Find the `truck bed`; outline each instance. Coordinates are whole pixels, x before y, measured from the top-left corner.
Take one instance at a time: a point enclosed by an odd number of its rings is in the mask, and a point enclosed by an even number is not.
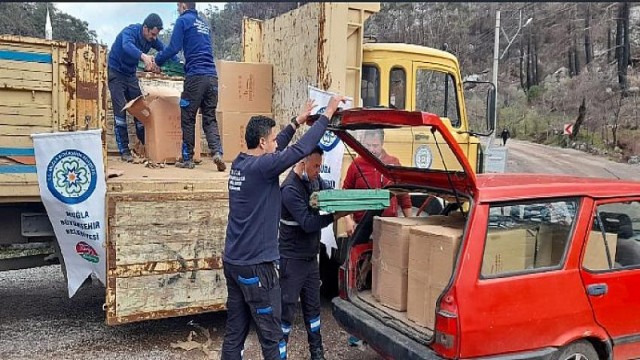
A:
[[[202,164],[193,169],[181,169],[171,165],[164,168],[148,168],[141,164],[124,163],[116,157],[108,157],[108,173],[121,172],[123,175],[107,179],[107,323],[111,325],[144,320],[172,317],[224,309],[226,300],[226,286],[222,268],[222,258],[228,211],[227,172],[217,172],[210,158],[204,158]]]

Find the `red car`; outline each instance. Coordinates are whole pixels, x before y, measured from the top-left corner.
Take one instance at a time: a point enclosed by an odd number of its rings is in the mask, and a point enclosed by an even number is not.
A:
[[[381,239],[374,226],[381,211],[368,211],[349,240],[347,258],[340,270],[340,296],[333,299],[333,315],[345,330],[365,341],[386,359],[635,359],[640,358],[640,182],[537,174],[474,174],[460,147],[440,118],[432,114],[382,109],[344,111],[333,119],[331,129],[352,149],[373,163],[382,174],[395,182],[391,192],[434,195],[445,203],[442,215],[464,219],[439,239],[450,237],[445,247],[415,247],[436,240],[428,237],[439,229],[429,225],[417,230],[411,229],[408,250],[408,264],[396,274],[398,281],[387,285],[407,292],[406,309],[391,307],[371,295],[381,275],[370,276],[384,260],[384,251],[372,259],[375,241],[391,243],[399,239]],[[430,149],[446,160],[425,169],[381,164],[357,139],[358,130],[382,127],[387,131],[403,131],[430,137]],[[426,240],[415,240],[420,233],[427,233]],[[379,298],[394,292],[385,288]],[[417,283],[416,273],[425,277]],[[393,154],[401,149],[386,149]],[[441,277],[438,283],[429,277]],[[404,289],[398,284],[408,282]]]

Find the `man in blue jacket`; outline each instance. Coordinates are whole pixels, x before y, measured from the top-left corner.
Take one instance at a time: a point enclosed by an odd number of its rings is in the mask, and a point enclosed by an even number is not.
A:
[[[274,131],[276,123],[273,119],[263,116],[253,116],[248,122],[245,133],[247,152],[239,154],[231,165],[228,187],[229,193],[229,211],[223,259],[223,265],[227,286],[227,321],[222,350],[222,360],[240,360],[252,318],[254,320],[265,360],[278,360],[286,358],[286,345],[281,328],[281,293],[276,264],[280,257],[278,246],[278,228],[281,199],[279,180],[280,174],[311,153],[322,137],[331,117],[345,98],[341,96],[333,96],[324,113],[296,143],[286,148],[298,127],[305,122],[314,106],[312,101],[307,102],[298,116],[292,119],[292,123],[277,135]]]
[[[109,52],[108,65],[108,87],[111,95],[114,118],[114,129],[117,146],[122,160],[129,162],[133,161],[129,147],[129,140],[126,119],[126,114],[123,109],[127,102],[141,95],[139,84],[136,74],[137,65],[141,59],[145,63],[145,70],[158,70],[154,63],[153,57],[147,54],[152,47],[158,51],[164,50],[164,45],[158,38],[158,34],[163,28],[162,20],[156,13],[150,13],[142,24],[132,24],[123,29],[117,36]],[[137,138],[144,144],[144,126],[138,119],[134,118]],[[178,61],[177,57],[173,57],[173,61]]]
[[[177,162],[176,167],[194,169],[193,157],[194,153],[196,116],[199,108],[202,114],[202,124],[208,144],[218,171],[223,171],[227,168],[222,158],[222,147],[215,113],[218,99],[218,83],[210,31],[206,21],[200,18],[195,7],[196,2],[178,2],[178,11],[180,15],[176,21],[168,47],[156,55],[155,62],[158,66],[162,66],[170,57],[176,55],[182,48],[185,59],[185,80],[180,102],[181,112],[181,124],[183,140],[181,161]]]
[[[284,338],[287,343],[291,332],[298,301],[300,299],[310,352],[312,360],[325,360],[320,329],[320,273],[318,259],[321,237],[321,230],[347,213],[321,214],[310,206],[310,197],[313,192],[329,188],[319,175],[322,163],[323,149],[317,145],[311,153],[297,164],[288,175],[281,185],[282,204],[279,233],[280,267],[280,279],[282,298],[282,314],[281,325]]]

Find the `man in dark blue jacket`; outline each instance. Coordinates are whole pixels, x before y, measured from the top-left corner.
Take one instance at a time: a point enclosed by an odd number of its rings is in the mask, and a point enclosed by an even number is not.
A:
[[[142,24],[132,24],[123,29],[117,36],[109,52],[108,65],[108,87],[111,95],[114,118],[114,129],[116,141],[122,160],[129,162],[133,161],[129,147],[129,142],[125,111],[123,109],[127,102],[141,95],[139,84],[136,74],[137,65],[141,59],[145,63],[145,70],[157,70],[152,56],[147,55],[151,48],[160,51],[164,50],[164,44],[157,38],[159,33],[163,28],[162,20],[156,13],[150,13]],[[137,138],[144,144],[144,126],[138,119],[134,118]],[[178,61],[177,57],[173,57],[173,61]]]
[[[284,338],[287,343],[292,327],[299,297],[301,302],[305,326],[312,360],[325,360],[324,355],[320,327],[320,275],[318,259],[320,248],[321,230],[346,213],[328,214],[319,214],[319,210],[312,209],[309,203],[311,194],[315,191],[329,188],[319,176],[322,163],[323,149],[316,145],[312,153],[298,163],[283,182],[281,186],[282,203],[279,234],[280,266],[280,280],[282,291],[282,312],[281,325]]]
[[[312,101],[307,102],[298,116],[277,136],[273,130],[276,124],[273,119],[263,116],[254,116],[248,122],[245,133],[247,152],[239,154],[231,165],[228,187],[229,193],[229,211],[223,262],[228,294],[227,303],[227,321],[222,352],[222,360],[240,360],[252,318],[256,325],[264,360],[286,359],[286,347],[281,328],[281,293],[276,264],[280,257],[278,246],[278,229],[281,199],[279,180],[280,174],[311,153],[324,134],[330,118],[337,109],[339,103],[346,100],[341,96],[333,96],[324,113],[297,142],[290,147],[286,147],[301,124],[305,123],[314,105]]]
[[[199,108],[202,114],[202,124],[208,144],[218,171],[223,171],[227,168],[222,158],[222,147],[215,113],[218,99],[218,83],[210,31],[209,27],[205,21],[199,17],[194,2],[178,2],[178,10],[180,15],[176,21],[168,47],[156,55],[155,62],[158,66],[162,66],[166,60],[175,55],[182,49],[185,57],[185,75],[184,86],[180,101],[181,113],[181,124],[183,140],[181,161],[177,162],[176,166],[183,168],[194,168],[193,157],[194,153],[196,116]]]

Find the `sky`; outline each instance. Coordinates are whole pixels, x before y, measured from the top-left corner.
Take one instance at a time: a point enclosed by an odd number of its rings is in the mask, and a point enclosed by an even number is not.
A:
[[[98,41],[110,47],[118,34],[123,28],[131,24],[138,23],[142,23],[145,17],[150,13],[155,12],[162,18],[165,28],[169,28],[172,23],[176,20],[178,15],[176,2],[150,2],[140,3],[96,2],[66,3],[57,2],[55,4],[58,9],[71,15],[87,22],[90,30],[95,30],[98,36]],[[212,3],[197,3],[197,9],[202,11],[210,5],[215,8],[223,9],[225,2],[220,2]]]

